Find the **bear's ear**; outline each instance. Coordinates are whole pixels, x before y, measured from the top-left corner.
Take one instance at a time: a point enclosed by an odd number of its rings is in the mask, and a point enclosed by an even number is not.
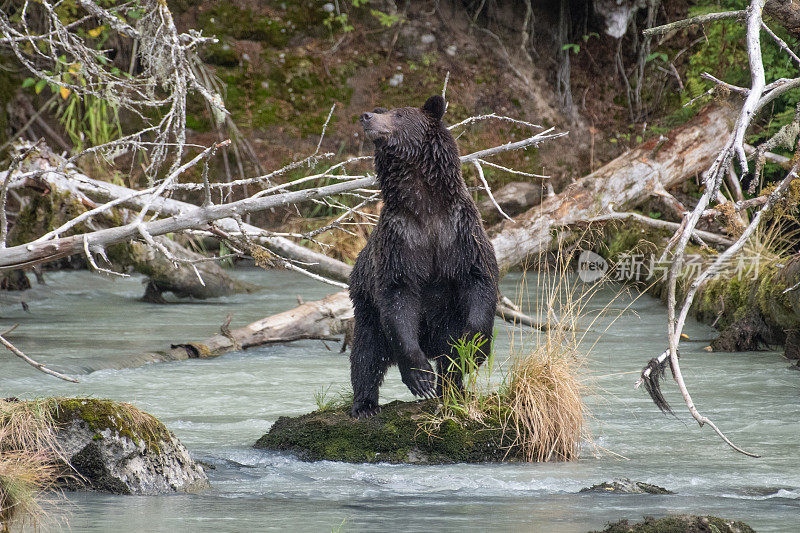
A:
[[[446,103],[444,99],[441,95],[434,95],[429,98],[421,108],[425,112],[435,120],[441,120],[446,110]]]

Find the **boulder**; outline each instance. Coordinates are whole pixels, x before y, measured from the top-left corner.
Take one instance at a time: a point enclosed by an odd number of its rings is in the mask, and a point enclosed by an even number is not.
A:
[[[641,482],[636,482],[626,478],[614,480],[610,482],[605,482],[581,489],[579,493],[595,493],[640,494],[675,494],[673,492],[658,486]]]
[[[62,479],[67,488],[84,489],[123,494],[156,494],[180,492],[196,492],[210,486],[207,477],[202,468],[190,456],[183,444],[156,418],[128,404],[89,398],[60,398],[54,400],[51,412],[56,428],[55,435],[59,450],[72,467]]]
[[[379,415],[366,419],[354,420],[349,415],[349,405],[323,409],[297,417],[280,417],[268,432],[255,443],[256,448],[290,452],[307,461],[329,460],[356,463],[400,463],[429,464],[493,462],[522,460],[522,451],[510,444],[502,429],[473,422],[437,418],[438,400],[426,400],[415,402],[395,401],[383,406]]]
[[[589,533],[756,533],[753,529],[743,522],[729,520],[711,516],[676,515],[657,519],[646,516],[643,522],[631,524],[626,519],[610,524],[601,531],[595,531]]]

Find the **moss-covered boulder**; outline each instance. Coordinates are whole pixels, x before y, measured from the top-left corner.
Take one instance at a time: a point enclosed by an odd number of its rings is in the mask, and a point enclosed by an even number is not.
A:
[[[728,520],[711,516],[678,515],[657,519],[650,517],[646,517],[643,522],[631,524],[626,519],[610,524],[600,532],[595,531],[589,533],[756,533],[753,529],[744,522]]]
[[[477,422],[462,422],[437,416],[438,402],[433,400],[415,402],[394,401],[384,406],[379,414],[367,419],[353,420],[349,415],[349,408],[324,409],[297,417],[280,417],[267,434],[256,441],[255,448],[288,451],[307,461],[329,460],[357,463],[402,463],[427,464],[492,462],[521,460],[520,452],[505,441],[502,429],[493,429]]]
[[[53,424],[58,451],[73,467],[64,478],[65,485],[70,488],[125,494],[155,494],[175,492],[195,492],[210,486],[202,468],[190,456],[186,448],[159,420],[129,404],[90,398],[54,398],[46,401]]]

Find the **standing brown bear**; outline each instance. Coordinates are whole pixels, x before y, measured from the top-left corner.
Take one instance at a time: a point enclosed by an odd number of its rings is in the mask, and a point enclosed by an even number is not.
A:
[[[442,120],[446,105],[442,96],[431,96],[421,108],[376,109],[361,116],[360,121],[367,136],[375,144],[375,166],[384,204],[378,223],[358,257],[350,278],[350,296],[354,304],[355,322],[351,356],[351,378],[354,394],[351,415],[356,418],[373,416],[379,412],[379,389],[389,365],[397,363],[403,381],[415,396],[430,397],[442,394],[443,382],[461,387],[461,375],[450,370],[449,357],[455,357],[453,342],[463,338],[470,340],[478,333],[487,341],[483,346],[487,353],[492,335],[497,296],[498,269],[493,248],[482,225],[480,216],[463,179],[457,144]],[[431,366],[428,359],[436,361],[438,380]]]

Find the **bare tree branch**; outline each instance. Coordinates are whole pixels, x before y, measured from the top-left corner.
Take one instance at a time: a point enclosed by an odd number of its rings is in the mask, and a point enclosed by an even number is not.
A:
[[[78,380],[49,369],[45,365],[35,361],[26,355],[1,335],[0,336],[0,341],[7,349],[30,365],[44,373],[48,374],[63,380],[75,383],[78,383]]]

